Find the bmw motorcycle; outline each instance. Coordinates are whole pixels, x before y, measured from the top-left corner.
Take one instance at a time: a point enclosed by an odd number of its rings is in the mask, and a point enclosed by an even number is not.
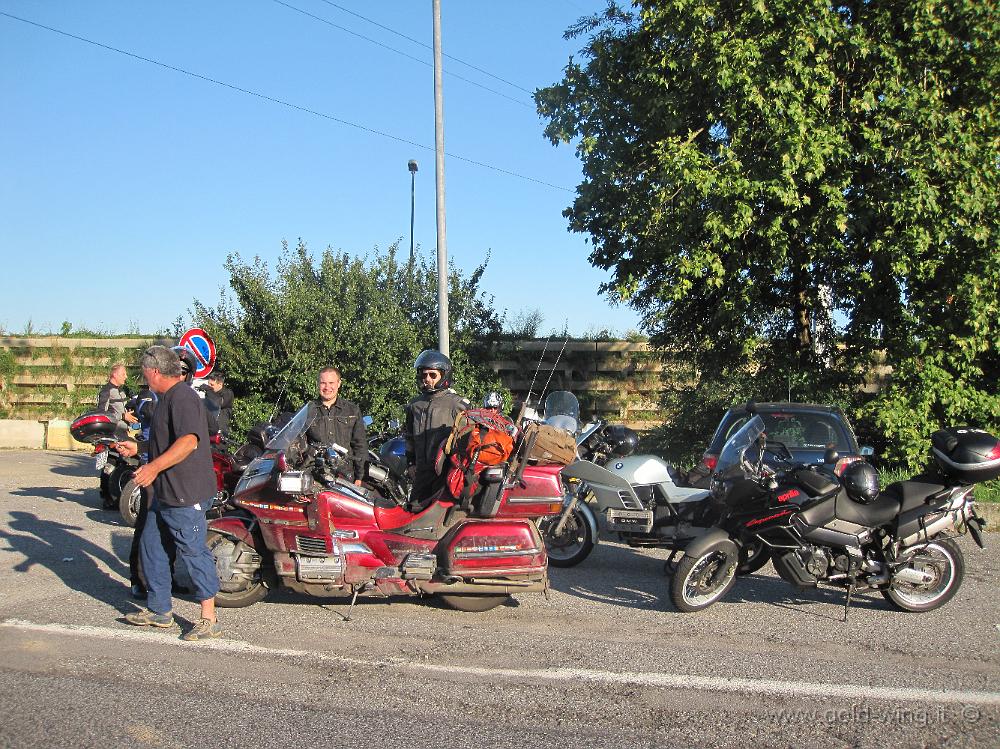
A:
[[[828,584],[846,590],[845,619],[854,591],[876,590],[898,609],[914,612],[930,611],[944,605],[956,594],[964,577],[964,555],[954,539],[967,531],[981,549],[984,522],[975,512],[973,491],[976,483],[1000,476],[1000,442],[991,434],[972,428],[946,428],[932,434],[932,452],[938,471],[891,484],[880,492],[875,471],[863,460],[847,468],[839,480],[834,471],[793,463],[785,446],[767,439],[764,422],[755,415],[724,445],[712,482],[712,501],[718,505],[720,518],[714,527],[687,547],[670,583],[671,602],[682,612],[702,611],[722,599],[734,585],[741,550],[757,543],[765,546],[780,577],[800,590]],[[826,465],[836,462],[837,454],[831,449],[826,456]]]

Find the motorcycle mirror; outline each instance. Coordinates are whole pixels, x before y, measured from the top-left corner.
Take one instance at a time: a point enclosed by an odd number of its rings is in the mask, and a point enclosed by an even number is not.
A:
[[[834,448],[827,448],[824,454],[823,463],[830,465],[836,464],[839,459],[839,455],[838,451]]]
[[[367,428],[371,427],[374,421],[373,417],[370,415],[363,416],[363,421],[366,427]]]
[[[395,431],[399,429],[401,425],[400,421],[397,419],[390,419],[388,423],[389,430]]]

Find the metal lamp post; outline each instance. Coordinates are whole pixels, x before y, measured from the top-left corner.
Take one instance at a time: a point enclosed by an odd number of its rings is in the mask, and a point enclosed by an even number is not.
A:
[[[411,273],[415,258],[414,249],[414,232],[415,186],[415,175],[418,170],[418,166],[417,161],[412,159],[408,161],[408,169],[411,175],[411,210],[410,233],[410,250],[409,261]]]

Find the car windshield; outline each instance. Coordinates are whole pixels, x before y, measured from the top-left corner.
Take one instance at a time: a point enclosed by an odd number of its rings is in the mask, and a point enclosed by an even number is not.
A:
[[[308,415],[308,405],[306,403],[282,429],[269,440],[266,446],[268,450],[284,451],[300,437],[307,430],[309,425],[307,421]]]
[[[716,472],[722,474],[734,467],[741,467],[744,462],[744,456],[750,446],[756,443],[761,434],[765,433],[765,424],[759,415],[753,417],[742,426],[726,443],[721,452],[716,468]]]

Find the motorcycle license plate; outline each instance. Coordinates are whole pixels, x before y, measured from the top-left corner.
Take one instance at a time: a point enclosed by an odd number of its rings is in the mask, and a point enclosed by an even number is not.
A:
[[[653,511],[643,510],[636,510],[616,509],[612,508],[607,511],[607,522],[609,530],[623,532],[643,532],[647,533],[652,530],[653,518]]]
[[[108,452],[109,451],[105,450],[99,453],[98,453],[95,459],[95,466],[98,471],[101,471],[106,465],[108,461]]]

